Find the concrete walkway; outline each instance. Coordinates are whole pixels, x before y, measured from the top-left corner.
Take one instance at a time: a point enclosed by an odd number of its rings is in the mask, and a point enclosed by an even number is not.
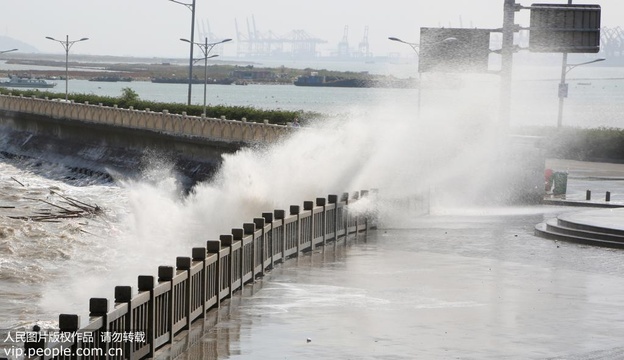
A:
[[[457,209],[437,215],[416,216],[403,228],[378,230],[357,241],[357,246],[341,246],[321,249],[281,265],[209,314],[167,348],[156,354],[155,359],[345,359],[622,359],[624,355],[621,339],[624,332],[624,271],[619,250],[540,240],[530,233],[534,225],[546,218],[592,223],[596,225],[617,225],[611,221],[624,214],[624,209],[605,209],[538,206],[483,209]],[[600,181],[593,182],[591,171],[580,177],[586,167],[574,162],[550,162],[571,174],[569,196],[573,198],[588,186],[606,186]],[[610,188],[616,196],[621,189]]]
[[[619,164],[575,161],[571,160],[546,159],[545,169],[551,169],[555,172],[564,172],[568,174],[567,179],[567,187],[565,195],[547,195],[544,203],[556,205],[600,207],[624,207],[624,164]],[[605,194],[610,191],[610,201],[605,201]],[[591,192],[591,199],[587,201],[587,191]]]
[[[568,212],[537,225],[535,229],[536,235],[557,240],[569,241],[591,245],[624,248],[624,185],[624,164],[598,163],[549,159],[546,163],[546,168],[555,171],[568,173],[567,192],[563,195],[545,195],[544,204],[585,207],[593,209]],[[608,201],[607,194],[611,197]]]
[[[321,249],[279,266],[240,295],[234,297],[206,320],[208,324],[180,340],[187,350],[160,354],[159,359],[325,359],[340,360],[363,359],[439,359],[520,360],[623,359],[624,351],[621,340],[624,333],[624,265],[621,260],[622,253],[609,248],[581,246],[574,243],[549,241],[533,236],[531,230],[536,223],[572,208],[566,207],[537,206],[500,208],[454,209],[452,213],[414,217],[407,228],[379,229],[351,246]]]

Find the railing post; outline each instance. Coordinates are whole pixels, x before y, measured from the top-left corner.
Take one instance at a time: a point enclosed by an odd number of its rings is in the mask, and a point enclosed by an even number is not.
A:
[[[266,252],[271,248],[270,239],[266,233],[266,228],[265,230],[266,224],[265,220],[262,216],[261,218],[254,218],[253,221],[256,228],[261,230],[261,237],[262,241],[260,243],[260,249],[259,249],[261,256],[261,265],[262,263],[260,275],[264,277],[265,271],[265,263],[271,256]],[[272,267],[272,264],[269,265]]]
[[[281,258],[283,263],[285,262],[286,246],[286,239],[285,228],[283,220],[285,219],[285,210],[274,210],[274,216],[276,220],[282,220],[281,232],[282,252]]]
[[[291,205],[290,208],[290,215],[295,215],[297,216],[296,227],[296,248],[297,256],[298,258],[301,250],[300,244],[301,238],[300,234],[301,234],[300,212],[300,206],[298,205]]]
[[[201,262],[202,264],[201,289],[198,290],[201,292],[200,298],[202,310],[202,318],[205,318],[207,296],[206,298],[207,286],[207,281],[208,277],[206,265],[205,260],[207,256],[207,252],[206,248],[200,247],[192,248],[192,260],[197,262]]]
[[[367,211],[367,212],[364,217],[364,219],[365,225],[364,223],[365,229],[364,227],[365,234],[368,234],[369,220],[370,215],[370,211]],[[360,193],[360,199],[369,198],[369,191],[367,190],[361,190]]]
[[[78,359],[77,352],[78,344],[78,340],[75,336],[76,332],[80,327],[80,316],[73,314],[59,314],[59,332],[64,333],[73,334],[67,337],[67,338],[72,340],[71,350],[72,354],[72,359]]]
[[[270,251],[271,265],[270,263],[271,268],[273,268],[275,263],[274,256],[274,248],[275,244],[274,244],[276,233],[276,232],[273,227],[273,213],[269,212],[263,212],[262,214],[263,220],[264,218],[265,223],[270,223],[271,225],[271,233],[270,240],[268,246],[268,250]]]
[[[342,209],[342,217],[341,221],[342,225],[341,225],[344,230],[344,244],[346,247],[349,233],[348,223],[349,215],[348,207],[349,203],[349,193],[345,192],[344,192],[341,197],[341,202],[344,202],[344,205]]]
[[[108,313],[109,307],[109,302],[107,298],[90,298],[89,305],[89,316],[104,316]]]
[[[215,269],[216,267],[215,281],[217,304],[217,308],[220,308],[221,303],[220,299],[221,281],[221,263],[220,256],[221,242],[218,240],[208,240],[206,243],[206,249],[207,253],[213,254],[217,254],[217,259]]]
[[[186,329],[190,329],[191,319],[191,305],[190,301],[191,293],[191,278],[190,274],[191,262],[191,257],[176,257],[176,269],[178,270],[187,271],[187,276],[185,288],[185,294],[186,292],[184,307],[184,311],[187,320]]]
[[[378,213],[378,208],[377,210],[378,202],[378,198],[379,190],[375,188],[374,188],[370,190],[371,200],[373,202],[374,206],[372,210],[372,215],[370,221],[368,225],[372,229],[377,229]],[[430,199],[428,194],[427,197],[427,202],[428,212],[429,214],[430,206]]]
[[[231,298],[233,294],[233,285],[234,281],[233,276],[233,264],[234,266],[233,257],[234,255],[232,249],[233,239],[233,235],[220,235],[220,240],[222,245],[227,246],[229,250],[228,260],[229,264],[229,267],[227,276],[228,280],[229,296]],[[243,284],[242,278],[243,274],[241,274],[241,289]]]
[[[323,238],[322,242],[323,248],[325,247],[326,243],[327,234],[326,229],[326,216],[327,218],[326,209],[326,199],[324,198],[316,198],[316,206],[321,206],[323,207],[322,218],[322,228]]]
[[[310,246],[310,250],[313,251],[315,250],[314,237],[314,228],[315,226],[313,208],[314,210],[314,202],[312,201],[304,201],[303,204],[304,211],[310,211],[310,223],[309,236],[311,244]]]
[[[251,256],[251,276],[252,282],[255,280],[257,263],[256,265],[257,250],[256,245],[255,232],[256,228],[254,223],[243,223],[243,231],[245,236],[250,235],[251,237],[251,254],[245,254]],[[243,283],[240,287],[242,288]]]
[[[338,240],[338,196],[333,194],[329,194],[331,195],[328,195],[328,203],[333,204],[334,204],[334,213],[332,221],[333,225],[334,241],[334,248],[337,244]]]
[[[104,327],[103,327],[102,331],[108,331],[108,327],[107,314],[109,310],[109,300],[106,298],[90,298],[89,303],[89,317],[100,317],[103,319],[102,323]],[[109,346],[109,342],[99,339],[99,346],[104,353],[108,353]]]
[[[233,233],[229,236],[221,237],[221,244],[230,248],[230,286],[233,287],[239,279],[241,288],[244,283],[245,271],[245,264],[247,253],[245,249],[245,245],[243,240],[244,236],[244,230],[240,228],[234,228],[230,231]],[[236,256],[236,251],[233,246],[233,242],[240,242],[239,256]],[[235,291],[232,288],[232,293]],[[237,273],[239,277],[236,277]]]
[[[145,338],[148,343],[149,348],[149,352],[148,356],[152,358],[155,351],[155,331],[154,327],[155,313],[155,308],[154,304],[155,300],[153,291],[155,286],[155,280],[154,276],[148,275],[140,275],[138,278],[138,292],[145,291],[150,292],[150,298],[148,308],[148,329],[131,329],[131,331],[145,330]]]
[[[354,228],[355,237],[357,238],[358,232],[358,217],[359,217],[356,212],[350,212],[350,214],[348,221],[349,221],[354,224],[353,228]],[[360,196],[359,192],[355,192],[351,198],[352,199],[356,201],[359,200]],[[354,214],[355,215],[350,215],[352,214]]]
[[[116,304],[117,303],[127,303],[131,301],[132,295],[132,287],[130,286],[116,286],[114,290],[114,295]]]
[[[168,322],[166,325],[167,331],[170,335],[168,341],[169,344],[173,343],[174,334],[173,333],[173,314],[174,310],[173,308],[174,302],[173,285],[172,283],[169,292],[169,299],[167,309],[167,314],[166,318]],[[158,282],[172,282],[175,272],[174,268],[171,266],[158,266]]]
[[[115,286],[114,293],[115,303],[127,303],[127,315],[125,319],[124,327],[125,331],[132,331],[131,327],[132,323],[132,313],[131,308],[132,290],[132,286]],[[129,358],[132,354],[131,349],[131,342],[125,341],[122,346],[125,357]]]

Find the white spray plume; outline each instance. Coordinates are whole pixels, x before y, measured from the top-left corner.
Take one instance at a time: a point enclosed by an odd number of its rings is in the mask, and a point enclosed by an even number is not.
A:
[[[184,197],[171,167],[157,165],[149,181],[129,182],[125,185],[126,198],[119,201],[125,206],[120,215],[124,218],[121,235],[109,240],[109,247],[113,248],[107,255],[107,274],[98,279],[82,279],[89,284],[89,294],[80,294],[82,302],[87,303],[89,297],[111,297],[115,285],[136,285],[137,275],[155,275],[158,265],[175,265],[175,256],[190,256],[191,248],[205,246],[206,240],[217,239],[220,234],[226,234],[268,211],[288,209],[289,205],[301,205],[303,201],[334,194],[376,188],[384,195],[395,198],[420,195],[433,189],[438,193],[468,194],[479,188],[479,180],[489,176],[480,166],[489,161],[497,143],[497,127],[492,125],[492,111],[497,112],[486,99],[472,97],[459,101],[431,96],[418,114],[414,103],[402,104],[389,100],[379,104],[374,111],[358,114],[359,109],[345,109],[345,115],[309,124],[282,141],[265,148],[257,149],[248,148],[223,157],[223,162],[214,179],[197,185],[188,196]],[[370,211],[363,206],[371,203],[367,201],[359,205],[360,211]],[[403,211],[387,207],[381,211]],[[93,283],[98,283],[98,292],[93,289]],[[459,203],[459,197],[451,200]]]

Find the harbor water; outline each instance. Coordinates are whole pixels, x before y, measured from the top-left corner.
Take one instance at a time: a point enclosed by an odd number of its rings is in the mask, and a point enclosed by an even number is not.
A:
[[[334,115],[358,112],[365,114],[380,107],[398,107],[415,113],[429,109],[436,114],[450,103],[455,107],[462,106],[469,115],[483,116],[480,112],[487,106],[487,116],[495,115],[500,102],[500,77],[495,74],[468,75],[429,73],[417,74],[415,64],[405,63],[398,64],[388,63],[371,64],[365,63],[318,63],[319,68],[344,71],[359,71],[417,79],[421,84],[420,95],[418,89],[334,88],[299,87],[292,85],[253,85],[241,86],[207,85],[206,100],[208,105],[250,106],[258,108],[311,111]],[[563,111],[563,124],[567,126],[584,127],[622,127],[620,115],[624,109],[624,68],[617,66],[579,66],[569,73],[566,79],[569,89]],[[515,66],[512,86],[510,126],[556,126],[558,113],[558,94],[560,66]],[[188,84],[162,84],[146,81],[124,82],[99,82],[71,79],[68,83],[69,92],[118,97],[127,86],[135,91],[141,99],[160,102],[187,103]],[[203,84],[193,84],[191,103],[203,104]],[[10,71],[23,73],[33,66],[2,64],[2,68]],[[57,85],[49,91],[65,93],[65,81],[55,79]],[[58,69],[41,66],[37,69]],[[291,66],[303,66],[295,63]]]
[[[137,275],[155,275],[158,265],[173,265],[177,256],[189,256],[190,250],[268,211],[334,193],[378,188],[382,196],[395,199],[433,191],[430,215],[396,203],[380,210],[380,229],[337,252],[316,253],[279,267],[254,287],[253,295],[238,298],[193,351],[215,352],[210,344],[222,344],[224,332],[229,340],[226,349],[217,348],[219,358],[366,358],[581,358],[583,354],[618,353],[617,336],[621,336],[624,271],[618,251],[558,243],[533,237],[533,225],[568,209],[548,206],[480,208],[461,198],[436,197],[452,186],[458,188],[476,177],[484,155],[496,152],[494,133],[489,131],[499,120],[498,76],[463,76],[460,82],[424,73],[420,95],[417,89],[373,89],[305,88],[288,85],[208,86],[208,103],[278,109],[313,111],[335,116],[310,125],[291,138],[262,151],[247,149],[224,157],[223,165],[213,181],[200,183],[187,195],[170,165],[155,157],[140,179],[129,179],[118,173],[114,181],[76,173],[62,164],[0,156],[0,330],[31,328],[34,324],[54,328],[59,313],[76,313],[86,319],[89,297],[113,297],[114,285],[136,285]],[[624,127],[620,116],[624,85],[621,68],[576,68],[577,79],[570,77],[570,95],[565,104],[564,125],[584,127]],[[514,79],[511,124],[556,126],[557,70],[539,69]],[[134,89],[142,99],[185,103],[187,86],[146,82],[110,83],[70,80],[70,92],[117,96],[125,86]],[[67,198],[103,209],[98,215],[39,222],[23,218],[68,207]],[[193,103],[202,104],[203,85],[194,85]],[[0,133],[0,151],[6,142],[7,133]],[[65,91],[61,83],[53,91]]]

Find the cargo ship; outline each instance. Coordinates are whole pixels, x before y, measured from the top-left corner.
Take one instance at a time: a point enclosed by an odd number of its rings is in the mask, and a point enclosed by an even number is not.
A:
[[[100,76],[89,79],[89,81],[106,82],[130,82],[134,80],[130,77],[124,77],[113,75],[109,76]]]
[[[382,78],[370,79],[342,78],[329,78],[325,76],[318,75],[318,73],[314,72],[310,75],[303,75],[298,77],[294,82],[294,86],[326,87],[337,87],[360,88],[412,88],[416,87],[416,81],[412,79],[380,79]]]
[[[186,78],[175,78],[161,77],[151,78],[151,83],[165,83],[184,84],[188,84],[190,79]],[[230,85],[234,83],[235,79],[228,78],[218,79],[208,78],[205,84],[215,84]],[[204,79],[195,78],[192,79],[192,84],[204,84]]]
[[[310,74],[312,75],[304,75],[300,76],[295,80],[294,85],[299,86],[306,86],[329,87],[370,87],[370,83],[368,80],[348,78],[344,79],[336,78],[338,79],[329,79],[325,76],[322,76],[315,73]]]
[[[0,87],[26,88],[51,88],[57,85],[53,82],[48,82],[42,79],[35,79],[31,78],[19,77],[14,75],[10,75],[9,80],[7,81],[0,82]]]
[[[186,78],[164,77],[156,77],[151,79],[152,84],[153,83],[163,83],[184,84],[188,84],[190,79]],[[201,80],[197,78],[193,78],[192,81],[193,84],[203,84],[205,80]]]

